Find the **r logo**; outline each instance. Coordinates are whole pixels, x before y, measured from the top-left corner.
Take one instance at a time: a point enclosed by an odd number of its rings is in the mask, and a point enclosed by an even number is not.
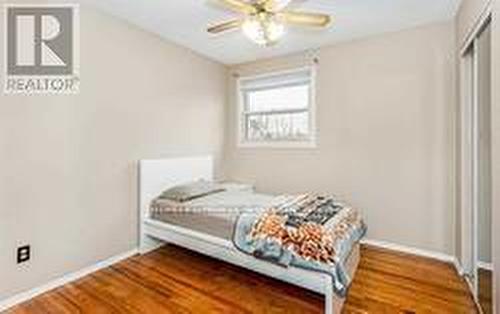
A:
[[[12,76],[23,75],[40,76],[69,75],[73,74],[73,7],[7,7],[7,74]]]

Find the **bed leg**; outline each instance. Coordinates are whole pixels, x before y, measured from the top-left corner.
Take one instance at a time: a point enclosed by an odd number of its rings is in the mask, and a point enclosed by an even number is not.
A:
[[[139,253],[141,254],[145,254],[158,248],[164,244],[165,243],[154,238],[144,234],[141,234],[140,238],[139,249]]]
[[[339,314],[337,313],[333,313],[334,308],[333,299],[333,283],[330,277],[326,280],[325,287],[325,302],[324,313],[327,314]]]

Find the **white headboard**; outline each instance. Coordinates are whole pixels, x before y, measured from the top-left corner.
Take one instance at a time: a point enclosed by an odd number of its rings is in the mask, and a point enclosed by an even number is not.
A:
[[[195,157],[186,157],[169,159],[147,160],[140,160],[139,165],[139,221],[141,230],[144,219],[148,218],[150,204],[153,199],[161,194],[164,190],[176,185],[190,182],[201,179],[213,180],[213,156],[197,156]],[[142,229],[139,233],[142,234]],[[144,240],[140,239],[141,243]]]

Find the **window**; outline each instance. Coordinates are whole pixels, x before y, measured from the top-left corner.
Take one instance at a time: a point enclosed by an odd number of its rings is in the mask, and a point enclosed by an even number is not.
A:
[[[253,77],[240,78],[238,82],[238,90],[240,98],[239,131],[239,146],[280,146],[291,147],[295,146],[302,147],[307,146],[311,147],[315,146],[314,121],[314,68],[303,68],[301,69]]]

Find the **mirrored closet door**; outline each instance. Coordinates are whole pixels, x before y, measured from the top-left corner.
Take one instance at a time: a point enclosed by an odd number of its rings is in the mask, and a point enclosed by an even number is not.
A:
[[[490,18],[487,16],[470,39],[462,54],[461,61],[461,122],[460,126],[461,146],[460,162],[461,166],[460,196],[462,215],[462,265],[465,276],[479,305],[486,314],[492,313],[492,225],[491,221],[492,207],[491,111],[491,35]]]

